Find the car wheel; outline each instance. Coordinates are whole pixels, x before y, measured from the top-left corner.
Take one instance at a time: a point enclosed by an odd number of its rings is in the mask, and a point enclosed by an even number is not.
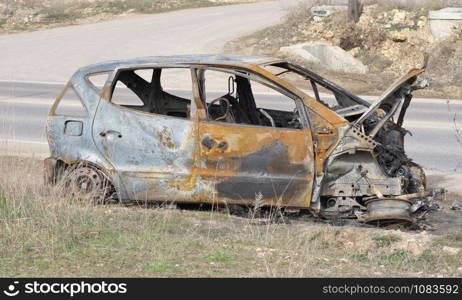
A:
[[[72,199],[94,204],[103,204],[108,202],[114,196],[114,190],[112,185],[106,176],[99,170],[91,166],[78,164],[72,166],[67,169],[63,177],[62,183],[63,189],[70,198]]]

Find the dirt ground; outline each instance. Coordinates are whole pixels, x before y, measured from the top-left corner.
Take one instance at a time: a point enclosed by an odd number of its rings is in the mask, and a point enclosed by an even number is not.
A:
[[[429,225],[428,230],[434,234],[441,235],[452,233],[462,233],[462,210],[452,210],[451,207],[455,201],[462,205],[462,195],[458,193],[448,192],[442,197],[441,201],[437,202],[440,209],[435,211],[431,211],[427,216],[425,223]],[[427,180],[429,188],[438,188],[442,186],[447,179],[448,175],[440,175],[434,174],[432,175],[427,175]]]

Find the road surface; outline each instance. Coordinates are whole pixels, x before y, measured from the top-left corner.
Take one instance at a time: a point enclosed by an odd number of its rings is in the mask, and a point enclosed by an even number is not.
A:
[[[228,41],[272,25],[279,23],[290,7],[297,4],[299,0],[284,0],[286,1],[265,2],[184,10],[152,15],[140,15],[101,23],[70,26],[40,31],[0,36],[0,80],[19,81],[65,82],[77,68],[102,61],[143,56],[210,53],[221,53],[224,44]]]
[[[149,55],[166,55],[192,53],[220,53],[225,42],[242,35],[247,34],[279,22],[289,7],[298,1],[278,1],[179,11],[162,14],[137,16],[103,23],[73,26],[0,37],[0,149],[2,153],[34,153],[39,156],[45,156],[48,150],[44,130],[44,126],[47,113],[53,99],[76,69],[85,65],[106,60]],[[448,102],[438,99],[414,99],[408,111],[404,126],[412,132],[412,136],[407,136],[406,147],[409,156],[429,170],[443,175],[452,180],[451,186],[462,186],[457,183],[457,175],[462,175],[462,144],[457,139],[456,125],[462,126],[462,101],[452,100]],[[272,96],[267,96],[270,102]]]

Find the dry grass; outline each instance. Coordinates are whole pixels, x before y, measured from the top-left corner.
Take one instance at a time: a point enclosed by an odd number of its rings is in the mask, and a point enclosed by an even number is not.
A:
[[[307,221],[295,221],[290,224],[272,223],[250,218],[243,218],[211,210],[205,211],[157,208],[124,207],[119,205],[93,206],[73,202],[44,187],[41,178],[41,164],[38,160],[2,157],[0,161],[1,176],[0,223],[0,276],[106,276],[217,277],[280,277],[413,276],[462,276],[461,254],[450,255],[440,251],[443,244],[461,248],[460,235],[444,236],[433,239],[430,235],[351,227],[335,227]]]

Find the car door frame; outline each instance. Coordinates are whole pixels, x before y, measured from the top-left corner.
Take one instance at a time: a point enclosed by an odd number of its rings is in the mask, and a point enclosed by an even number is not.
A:
[[[303,189],[302,193],[296,195],[304,195],[296,199],[291,199],[287,201],[276,199],[271,200],[263,199],[263,205],[278,205],[303,208],[308,208],[310,205],[314,180],[315,162],[313,147],[313,139],[307,109],[302,98],[278,83],[263,75],[246,68],[222,65],[217,66],[205,65],[192,65],[193,79],[194,97],[196,101],[197,117],[197,125],[198,129],[197,134],[198,152],[197,156],[199,171],[201,175],[203,193],[208,195],[209,199],[211,194],[214,198],[211,202],[217,202],[245,204],[251,204],[256,199],[248,199],[242,201],[224,196],[220,197],[219,185],[224,177],[232,177],[236,174],[218,174],[220,170],[211,170],[207,168],[207,164],[204,160],[204,152],[201,135],[201,127],[205,124],[215,124],[222,128],[224,127],[260,131],[276,131],[283,132],[296,131],[301,132],[305,139],[305,144],[298,143],[298,147],[305,147],[306,155],[303,159],[310,161],[304,164],[307,167],[305,181],[298,189]],[[257,81],[290,98],[295,102],[300,115],[301,122],[303,127],[302,129],[281,128],[276,128],[246,124],[226,123],[208,120],[206,109],[202,99],[198,73],[201,69],[232,73],[236,75],[247,77],[251,80]],[[211,184],[204,182],[204,178],[208,176],[216,176],[216,182]],[[238,71],[243,71],[249,74],[249,76],[245,75]],[[257,193],[254,198],[259,198]],[[222,173],[227,173],[226,170]],[[247,155],[248,158],[252,157]]]
[[[191,70],[191,66],[186,64],[177,64],[151,63],[149,64],[141,64],[127,65],[116,68],[106,81],[98,106],[95,111],[92,129],[92,135],[95,144],[105,159],[113,165],[115,171],[118,175],[126,191],[127,197],[130,200],[161,201],[172,201],[185,202],[195,198],[196,191],[194,183],[193,172],[195,164],[195,132],[196,128],[194,115],[196,103],[195,99],[191,99],[191,111],[189,120],[173,116],[145,112],[116,104],[111,101],[113,94],[113,87],[117,80],[119,73],[126,70],[133,70],[159,68],[163,69],[168,68],[179,68]],[[144,169],[142,164],[140,169],[135,167],[131,170],[125,170],[109,156],[107,154],[107,148],[99,146],[98,137],[99,133],[97,127],[98,116],[102,105],[131,114],[143,116],[149,118],[169,119],[190,122],[190,130],[188,133],[191,139],[191,145],[188,145],[186,151],[190,151],[191,156],[191,160],[184,164],[184,170],[189,171],[181,174],[177,173],[173,173],[167,169],[159,172],[152,169]],[[180,139],[182,137],[175,138],[175,133],[172,129],[166,137],[169,141],[165,142],[159,141],[167,148],[171,148],[170,142]],[[126,178],[127,173],[130,173],[131,179]],[[194,81],[191,77],[191,84],[194,85]],[[136,177],[140,177],[140,179],[132,179]],[[159,132],[159,136],[164,133]]]

